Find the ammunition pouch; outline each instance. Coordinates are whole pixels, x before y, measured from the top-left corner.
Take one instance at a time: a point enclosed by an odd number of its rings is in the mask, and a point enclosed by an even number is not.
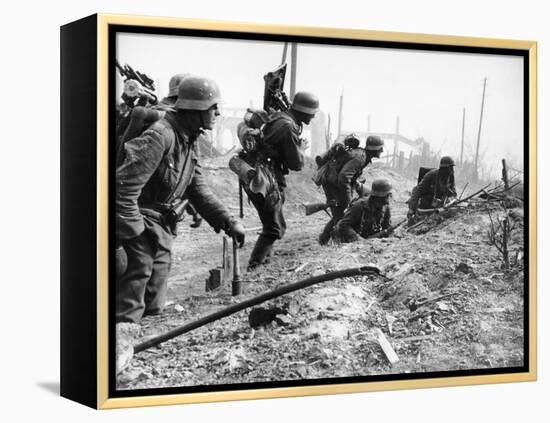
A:
[[[177,223],[183,220],[185,214],[185,210],[189,202],[187,199],[183,199],[171,204],[160,203],[150,207],[140,207],[140,212],[145,216],[147,216],[172,229],[175,229]]]

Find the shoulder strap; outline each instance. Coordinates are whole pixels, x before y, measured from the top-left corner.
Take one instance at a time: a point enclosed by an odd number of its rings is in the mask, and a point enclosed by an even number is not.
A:
[[[167,197],[165,202],[170,205],[176,198],[178,193],[182,190],[184,181],[183,175],[184,175],[188,165],[189,165],[192,152],[191,146],[190,146],[183,165],[178,176],[178,181],[173,189]],[[175,135],[175,139],[172,143],[169,149],[165,154],[165,157],[173,153],[175,146],[176,142],[180,142],[181,145],[183,145],[185,138],[179,126],[171,113],[166,113],[164,119],[169,123],[173,130]]]

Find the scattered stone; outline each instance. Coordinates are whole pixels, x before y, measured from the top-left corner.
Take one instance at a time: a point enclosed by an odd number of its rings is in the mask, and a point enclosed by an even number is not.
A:
[[[414,271],[414,267],[411,263],[406,263],[395,271],[389,275],[389,278],[394,279],[399,279],[408,274]]]
[[[459,272],[467,274],[472,272],[473,270],[471,266],[464,262],[460,262],[455,269],[455,272]]]
[[[286,314],[286,311],[279,307],[266,308],[260,307],[251,309],[248,318],[249,323],[252,328],[256,328],[260,326],[265,326],[269,324],[274,321],[278,315],[282,314]]]

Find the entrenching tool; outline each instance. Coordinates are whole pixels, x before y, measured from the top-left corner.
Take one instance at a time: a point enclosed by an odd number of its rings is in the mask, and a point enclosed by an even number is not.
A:
[[[233,239],[233,269],[232,292],[232,296],[236,296],[241,294],[240,266],[239,261],[239,251],[238,244],[234,236]]]
[[[163,334],[148,339],[134,346],[132,354],[125,362],[125,366],[121,366],[121,370],[128,365],[133,355],[141,352],[205,325],[238,312],[245,309],[286,294],[292,292],[317,284],[341,278],[357,276],[363,276],[371,274],[381,276],[379,268],[372,266],[363,266],[355,268],[341,270],[310,277],[300,281],[286,285],[281,286],[275,289],[232,305],[171,330]],[[233,247],[236,248],[236,242]]]
[[[214,268],[209,270],[209,276],[206,280],[205,290],[210,291],[214,290],[221,286],[224,282],[228,281],[230,276],[231,270],[231,262],[229,257],[228,238],[229,237],[223,236],[222,253],[222,266]]]

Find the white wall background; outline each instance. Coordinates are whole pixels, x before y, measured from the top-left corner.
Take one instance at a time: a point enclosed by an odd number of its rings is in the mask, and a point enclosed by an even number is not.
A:
[[[2,327],[0,388],[2,392],[0,414],[2,421],[106,421],[227,422],[231,421],[254,422],[338,421],[407,422],[548,421],[548,362],[548,291],[545,278],[548,268],[548,224],[542,219],[549,211],[547,195],[550,173],[543,165],[549,158],[547,140],[550,127],[547,120],[550,98],[545,77],[550,74],[550,29],[544,4],[535,0],[488,2],[465,0],[447,2],[423,0],[412,1],[340,1],[303,5],[294,0],[280,0],[271,3],[251,0],[211,0],[207,2],[152,0],[113,1],[45,2],[20,0],[4,2],[2,11],[0,64],[2,122],[0,179],[2,183],[1,232],[2,257],[0,322]],[[378,30],[537,40],[539,44],[539,186],[547,188],[539,192],[539,382],[530,383],[300,398],[95,412],[61,398],[56,393],[59,375],[59,25],[96,12],[199,18],[266,23],[356,28]]]

